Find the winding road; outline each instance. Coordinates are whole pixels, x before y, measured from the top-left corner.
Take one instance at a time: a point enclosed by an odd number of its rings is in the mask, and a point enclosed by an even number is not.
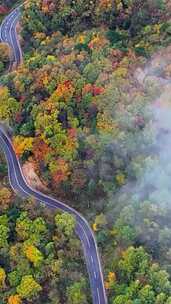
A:
[[[0,145],[5,155],[8,166],[8,173],[9,179],[11,186],[15,192],[25,198],[29,197],[33,197],[39,202],[43,202],[47,206],[51,208],[58,209],[71,214],[75,217],[76,221],[76,226],[75,231],[81,242],[83,250],[89,276],[93,302],[95,304],[107,304],[107,299],[105,290],[101,263],[98,250],[97,245],[94,234],[91,228],[85,218],[75,210],[62,202],[44,194],[32,188],[28,185],[26,180],[23,174],[19,160],[16,155],[12,145],[11,140],[6,130],[2,124],[0,124]],[[0,40],[9,44],[13,52],[13,55],[11,59],[12,66],[14,63],[17,67],[21,62],[22,58],[22,54],[16,31],[16,26],[19,20],[20,16],[20,7],[18,7],[7,16],[4,20],[0,27]]]
[[[10,47],[12,51],[12,56],[11,58],[10,67],[12,67],[14,63],[17,66],[21,63],[22,59],[22,53],[21,49],[17,36],[16,27],[21,15],[20,8],[21,7],[18,7],[10,13],[3,21],[0,27],[0,42],[2,42],[7,43]]]

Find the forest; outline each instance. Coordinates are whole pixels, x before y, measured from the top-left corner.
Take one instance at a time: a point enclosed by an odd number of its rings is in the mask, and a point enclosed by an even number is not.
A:
[[[20,24],[17,29],[23,53],[22,64],[9,72],[10,50],[6,43],[0,43],[0,120],[10,127],[14,149],[24,167],[30,165],[39,178],[43,189],[48,194],[63,201],[83,214],[90,224],[95,234],[102,261],[105,283],[109,304],[171,304],[171,186],[171,165],[169,132],[171,131],[171,86],[171,55],[171,4],[168,0],[30,0],[22,3]],[[10,188],[5,158],[2,152],[0,158],[0,304],[40,304],[92,304],[88,275],[80,242],[75,233],[75,220],[71,215],[48,209],[31,198],[27,200],[18,197]],[[0,20],[22,1],[0,1]],[[164,109],[160,104],[165,101]]]

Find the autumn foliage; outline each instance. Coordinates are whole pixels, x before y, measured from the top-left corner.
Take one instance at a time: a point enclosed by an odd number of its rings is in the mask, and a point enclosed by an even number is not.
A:
[[[20,297],[18,296],[20,295],[11,295],[8,299],[8,304],[22,304],[22,301]]]
[[[33,138],[27,138],[20,136],[16,136],[13,141],[13,146],[15,151],[18,157],[19,156],[23,155],[23,153],[27,151],[31,151],[32,150],[33,142]]]
[[[166,83],[169,88],[163,99],[170,105],[171,47],[162,57],[161,49],[169,45],[171,40],[170,1],[158,0],[101,0],[97,1],[83,0],[72,1],[68,0],[33,0],[24,2],[20,26],[21,43],[24,61],[11,73],[7,73],[10,53],[6,44],[0,44],[0,120],[11,126],[13,147],[25,169],[30,171],[35,180],[40,176],[47,186],[49,194],[73,207],[85,216],[93,230],[102,258],[106,291],[110,303],[115,304],[171,304],[171,298],[171,249],[170,166],[166,159],[170,151],[162,143],[158,154],[157,147],[160,140],[153,125],[152,103],[157,97],[157,106],[161,106],[159,99],[160,89]],[[1,183],[0,188],[0,304],[45,303],[87,304],[92,302],[88,281],[79,240],[75,235],[76,221],[71,215],[58,212],[54,215],[54,211],[37,202],[32,198],[24,202],[14,195],[6,183],[7,168],[3,156],[0,160]],[[165,162],[164,168],[160,168],[160,154],[164,150],[163,162]],[[15,0],[0,1],[11,8]],[[149,57],[159,50],[159,59]],[[154,182],[163,184],[159,188]]]
[[[71,173],[70,174],[69,165],[62,159],[58,159],[56,163],[56,168],[54,167],[52,175],[54,182],[58,184],[61,182],[66,181]]]

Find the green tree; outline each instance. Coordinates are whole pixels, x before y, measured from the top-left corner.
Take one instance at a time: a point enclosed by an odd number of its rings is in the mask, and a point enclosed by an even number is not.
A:
[[[14,123],[15,114],[16,114],[19,109],[19,104],[16,99],[11,96],[9,91],[7,87],[2,87],[1,85],[0,90],[0,119],[2,120],[6,120],[6,121]]]
[[[35,245],[30,244],[30,242],[25,242],[24,247],[24,253],[29,261],[32,262],[35,267],[39,267],[42,263],[43,259],[43,256],[39,249],[34,246]]]
[[[57,214],[55,217],[55,223],[59,231],[63,233],[68,237],[72,236],[75,228],[76,222],[75,218],[71,215],[67,213],[63,213],[61,214]]]
[[[136,303],[138,304],[142,304],[151,303],[149,304],[159,303],[163,304],[170,300],[169,299],[171,294],[171,284],[169,280],[169,276],[167,272],[161,269],[158,264],[152,263],[151,257],[146,253],[143,247],[135,248],[130,246],[126,251],[122,252],[122,257],[116,266],[117,272],[116,280],[111,284],[110,288],[114,290],[115,296],[113,300],[113,304],[121,304],[125,302],[132,304]]]
[[[86,304],[87,302],[86,296],[84,292],[85,285],[85,281],[83,280],[79,281],[81,282],[77,282],[75,283],[67,289],[67,304]]]
[[[22,240],[27,240],[30,236],[30,234],[32,222],[29,218],[27,214],[27,212],[22,212],[16,222],[16,229],[15,227],[18,237]]]
[[[17,292],[21,298],[28,299],[30,299],[38,294],[42,289],[42,288],[34,279],[32,275],[25,275],[27,276],[23,276],[20,284],[17,288]]]
[[[0,215],[0,248],[6,248],[8,245],[8,239],[10,230],[8,226],[8,217],[6,215],[2,215],[1,217]]]

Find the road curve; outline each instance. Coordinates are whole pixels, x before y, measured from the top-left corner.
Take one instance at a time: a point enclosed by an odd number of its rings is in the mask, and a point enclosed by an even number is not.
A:
[[[75,217],[76,221],[76,227],[75,231],[81,242],[88,271],[93,302],[95,304],[107,304],[107,299],[105,290],[101,263],[98,250],[97,245],[94,234],[88,223],[84,217],[72,208],[63,203],[58,200],[44,194],[32,188],[28,185],[21,168],[20,163],[16,155],[9,137],[3,126],[4,125],[0,125],[0,147],[2,148],[6,158],[8,166],[8,173],[9,179],[11,186],[15,192],[23,197],[33,197],[39,202],[43,202],[47,206],[51,208],[58,209],[71,214]],[[17,65],[21,62],[22,54],[20,46],[18,40],[16,30],[16,25],[20,17],[20,9],[16,8],[9,16],[7,16],[1,25],[0,30],[0,40],[7,43],[11,46],[14,55],[12,61],[14,63]]]
[[[12,51],[11,61],[10,63],[10,67],[12,67],[15,62],[16,67],[17,66],[21,63],[22,59],[22,53],[20,45],[17,37],[16,28],[18,22],[20,18],[21,13],[20,11],[20,7],[18,7],[9,14],[3,21],[0,27],[0,42],[2,42],[7,43],[10,47]]]

